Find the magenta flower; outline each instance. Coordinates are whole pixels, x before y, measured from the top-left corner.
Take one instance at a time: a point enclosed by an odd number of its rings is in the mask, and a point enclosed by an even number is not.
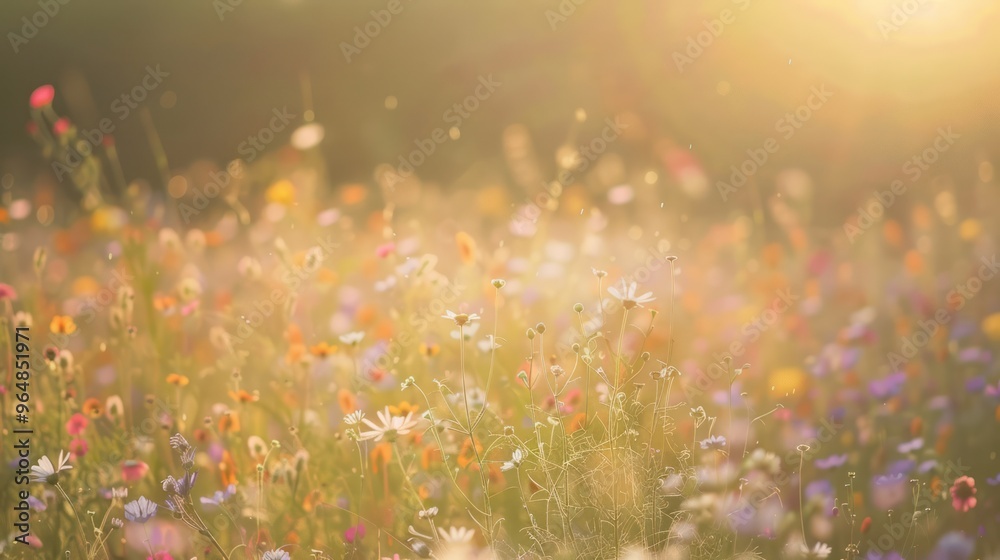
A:
[[[82,413],[74,413],[66,423],[66,429],[69,435],[74,436],[78,436],[85,430],[89,423],[89,420]]]
[[[965,476],[956,479],[950,490],[953,508],[957,511],[966,512],[975,507],[977,503],[975,481],[972,477]]]
[[[59,118],[54,124],[52,129],[54,134],[58,136],[62,136],[68,132],[71,126],[70,121],[66,118]]]
[[[376,255],[380,258],[386,258],[395,251],[395,244],[390,242],[391,243],[382,244],[376,248]]]
[[[17,292],[13,287],[8,284],[0,283],[0,301],[5,300],[17,300]]]
[[[31,94],[29,100],[30,106],[35,109],[39,109],[51,104],[54,98],[54,86],[46,84],[35,89]]]
[[[357,540],[361,539],[365,536],[366,532],[365,526],[360,523],[356,526],[353,526],[346,529],[344,533],[344,537],[345,541],[349,543],[353,543]]]
[[[75,438],[69,443],[69,448],[70,452],[73,457],[78,458],[83,456],[89,451],[89,446],[85,439],[81,438]]]
[[[134,482],[143,478],[148,472],[149,468],[147,464],[141,461],[135,460],[126,460],[121,465],[122,479],[126,482]]]

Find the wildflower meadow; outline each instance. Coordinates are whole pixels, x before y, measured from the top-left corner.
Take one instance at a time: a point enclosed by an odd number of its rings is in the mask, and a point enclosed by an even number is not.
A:
[[[769,116],[728,151],[711,145],[728,137],[666,132],[653,106],[659,93],[591,75],[584,82],[608,89],[604,103],[565,98],[558,109],[526,92],[524,78],[491,70],[486,53],[454,96],[433,97],[434,84],[410,83],[389,96],[374,78],[387,46],[402,52],[426,5],[392,0],[359,15],[326,48],[376,100],[324,118],[317,100],[346,93],[324,88],[318,65],[285,81],[297,100],[244,115],[223,157],[184,157],[184,136],[200,142],[197,121],[178,137],[168,111],[193,88],[204,92],[223,83],[185,82],[183,65],[146,63],[102,120],[87,117],[77,81],[33,81],[5,111],[28,123],[15,134],[30,148],[0,162],[0,472],[0,557],[15,559],[436,559],[961,560],[1000,558],[1000,232],[995,130],[943,126],[915,116],[901,156],[864,153],[827,131],[877,117],[849,117],[871,97],[845,81],[811,74],[780,109],[750,95],[744,101]],[[661,81],[710,80],[704,96],[739,96],[747,78],[724,58],[760,19],[756,2],[723,2],[700,27],[678,29],[656,62]],[[627,11],[592,0],[536,8],[533,34],[575,33],[605,16],[630,30],[643,28]],[[14,22],[17,56],[36,56],[84,6],[59,0],[55,13]],[[371,163],[333,148],[393,134],[377,114],[421,115]],[[901,41],[924,28],[920,5],[903,21],[890,10],[871,20],[869,41]],[[260,7],[220,1],[202,10],[214,26],[242,26]],[[780,72],[805,72],[781,50]],[[547,55],[549,65],[577,63],[565,52]],[[713,122],[728,109],[714,108],[690,126]],[[707,69],[732,71],[725,79],[700,75]]]

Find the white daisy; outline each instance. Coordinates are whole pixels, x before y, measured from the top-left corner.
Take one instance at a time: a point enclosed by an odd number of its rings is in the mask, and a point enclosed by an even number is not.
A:
[[[799,544],[799,556],[804,559],[809,560],[822,560],[827,558],[832,552],[832,547],[824,543],[818,542],[813,545],[812,550],[805,544]]]
[[[361,441],[372,439],[375,441],[381,441],[384,437],[392,441],[397,435],[408,435],[418,422],[413,417],[413,412],[409,412],[405,417],[391,415],[388,407],[385,407],[384,411],[378,411],[377,415],[382,424],[381,426],[376,424],[365,418],[361,420],[372,429],[368,431],[361,432],[360,437]]]
[[[774,453],[766,451],[760,448],[756,448],[745,460],[745,465],[748,470],[758,470],[775,476],[781,469],[781,461]]]
[[[492,335],[487,335],[487,338],[478,342],[477,346],[479,350],[485,353],[502,347],[502,345],[498,343],[496,338]]]
[[[655,300],[650,291],[640,295],[636,294],[637,288],[637,284],[633,282],[627,285],[624,279],[622,279],[620,289],[612,286],[608,288],[608,292],[613,296],[621,301],[626,310],[634,308],[636,306],[642,307],[642,303],[647,303]]]
[[[450,527],[447,532],[442,528],[438,527],[438,532],[444,541],[451,544],[458,544],[471,542],[476,530],[463,527]]]
[[[470,314],[461,313],[457,314],[452,311],[447,310],[445,315],[442,315],[442,318],[453,320],[458,326],[462,326],[473,321],[480,319],[480,316],[474,313]]]
[[[384,280],[374,282],[374,288],[376,292],[385,292],[393,288],[397,285],[397,280],[395,276],[391,275]]]
[[[349,414],[344,417],[344,423],[348,425],[355,425],[359,423],[363,420],[365,415],[362,411],[358,410]]]
[[[351,346],[355,346],[363,340],[365,336],[365,332],[350,332],[339,336],[339,340],[343,343]]]
[[[31,467],[31,476],[34,482],[46,482],[53,484],[58,483],[58,474],[63,471],[74,468],[67,464],[70,458],[70,454],[60,450],[59,458],[55,466],[52,462],[46,455],[39,460],[37,465]]]

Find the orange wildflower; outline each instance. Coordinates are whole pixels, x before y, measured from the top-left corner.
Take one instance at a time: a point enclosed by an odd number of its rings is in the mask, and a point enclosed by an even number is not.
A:
[[[100,417],[103,413],[103,407],[100,401],[95,398],[87,398],[82,405],[82,410],[84,414],[92,418]]]
[[[776,243],[772,243],[765,246],[762,251],[762,259],[765,264],[770,267],[773,268],[779,265],[783,256],[782,246]]]
[[[284,336],[286,340],[290,344],[301,344],[303,341],[301,330],[294,324],[290,324],[285,331]]]
[[[183,375],[175,373],[170,373],[166,378],[166,382],[179,387],[183,387],[189,385],[189,378]]]
[[[370,459],[373,471],[377,475],[379,472],[380,468],[385,468],[388,464],[392,457],[392,446],[387,442],[381,442],[373,448],[370,454]]]
[[[367,186],[360,184],[352,184],[344,187],[341,191],[341,200],[346,205],[354,205],[363,202],[367,197]]]
[[[333,285],[337,283],[339,277],[337,273],[329,268],[323,267],[318,271],[317,276],[317,281],[321,283]]]
[[[154,308],[159,311],[166,311],[175,307],[177,303],[176,299],[169,295],[156,295],[153,299]]]
[[[376,316],[376,311],[373,305],[363,304],[358,307],[356,314],[356,319],[360,327],[361,326],[367,326],[372,324]]]
[[[468,233],[461,231],[456,234],[456,241],[458,248],[460,258],[464,264],[470,264],[474,262],[476,258],[476,244],[473,238]]]
[[[305,512],[312,512],[315,508],[322,500],[322,493],[318,490],[313,490],[307,494],[303,501],[302,507]]]
[[[572,433],[581,429],[584,428],[586,421],[586,413],[576,413],[572,418],[567,425],[566,429],[568,433]]]
[[[421,465],[424,470],[429,470],[432,464],[436,462],[440,462],[442,460],[442,456],[440,449],[435,446],[427,445],[429,446],[424,447],[421,454]]]
[[[239,391],[229,391],[229,396],[238,402],[243,403],[255,402],[259,400],[259,395],[250,393],[245,390],[240,389]]]
[[[357,409],[357,401],[355,396],[352,392],[345,388],[341,388],[338,392],[337,396],[338,402],[342,411],[345,415],[355,412]]]
[[[227,486],[230,484],[237,484],[236,471],[236,465],[229,451],[225,450],[223,452],[222,458],[218,466],[222,484],[223,486]]]
[[[299,363],[305,354],[306,349],[303,344],[291,344],[285,357],[286,363],[291,364]]]
[[[907,252],[904,258],[904,264],[907,271],[912,275],[918,275],[924,271],[924,260],[920,253],[915,250],[912,250]]]
[[[890,219],[883,224],[883,234],[886,241],[890,246],[898,248],[903,245],[904,237],[903,229],[897,221]]]
[[[321,342],[309,348],[311,354],[322,359],[327,357],[337,352],[338,348],[330,345],[325,342]]]
[[[71,316],[54,316],[50,324],[50,329],[52,333],[69,335],[75,332],[77,327]]]
[[[221,433],[234,432],[240,432],[240,421],[237,413],[233,411],[229,411],[220,417],[218,423],[218,428]]]
[[[404,416],[411,412],[415,413],[419,411],[419,406],[406,401],[402,401],[399,405],[390,405],[389,409],[392,414],[398,416]]]
[[[421,343],[419,346],[419,353],[424,356],[428,358],[436,356],[440,353],[440,345],[436,344]]]
[[[480,455],[483,451],[483,448],[481,444],[477,443],[474,451],[471,439],[468,438],[464,441],[456,461],[462,469],[470,468],[470,464],[473,470],[478,469],[478,464],[475,463],[477,455],[476,450]]]

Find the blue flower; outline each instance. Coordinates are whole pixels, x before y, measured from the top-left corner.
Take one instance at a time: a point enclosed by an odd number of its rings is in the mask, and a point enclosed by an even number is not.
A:
[[[266,551],[263,555],[263,560],[290,560],[290,556],[288,552],[278,549],[274,549],[276,550]]]
[[[975,546],[973,539],[965,536],[961,533],[956,531],[952,531],[944,535],[938,542],[930,558],[933,560],[968,560],[974,552]]]
[[[726,438],[723,436],[712,436],[700,442],[702,450],[710,450],[708,449],[716,450],[723,449],[726,445]]]
[[[220,506],[231,497],[235,495],[236,488],[235,484],[231,484],[226,488],[225,492],[221,491],[216,491],[211,498],[204,497],[200,498],[200,502],[204,505],[209,505]]]
[[[137,500],[125,504],[124,509],[125,518],[131,521],[141,523],[145,523],[156,514],[158,508],[157,504],[142,496]]]

